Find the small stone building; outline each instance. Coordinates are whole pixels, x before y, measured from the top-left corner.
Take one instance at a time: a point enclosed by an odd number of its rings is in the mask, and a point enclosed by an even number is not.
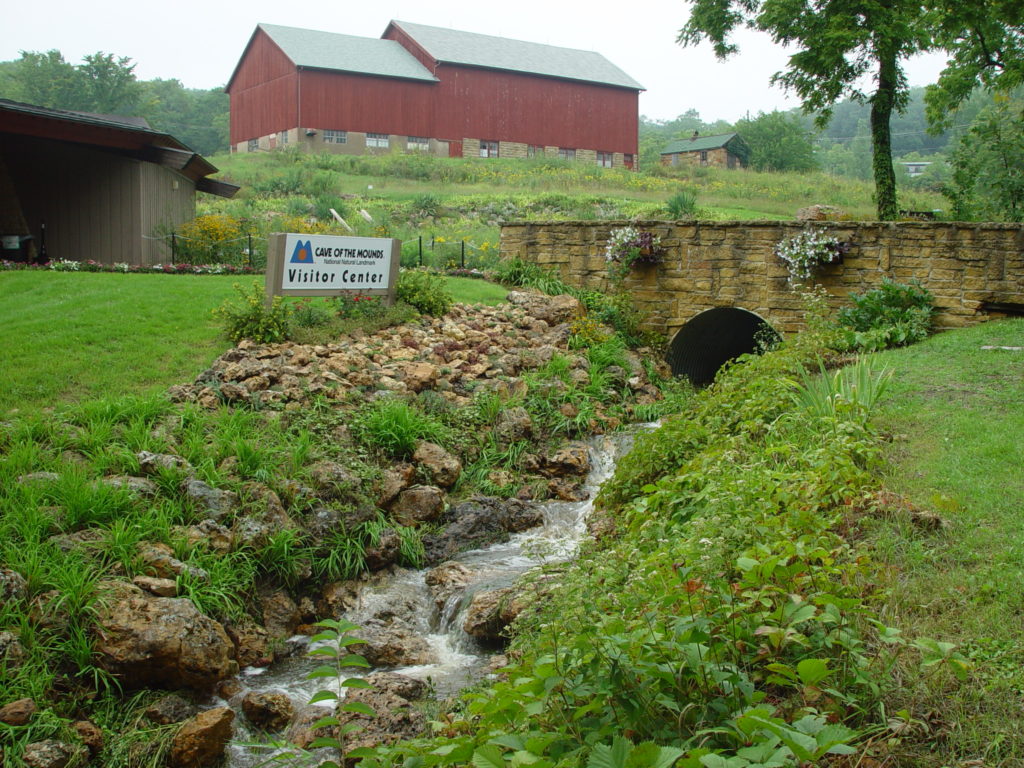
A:
[[[171,231],[195,216],[196,190],[231,198],[239,187],[207,178],[218,169],[171,135],[150,128],[143,118],[100,115],[47,108],[0,99],[0,258],[11,260],[63,260],[142,265],[170,262],[170,247],[160,235]]]
[[[667,166],[692,165],[722,167],[731,169],[747,167],[749,155],[749,147],[737,132],[702,137],[697,131],[690,138],[674,140],[661,151],[661,164]]]

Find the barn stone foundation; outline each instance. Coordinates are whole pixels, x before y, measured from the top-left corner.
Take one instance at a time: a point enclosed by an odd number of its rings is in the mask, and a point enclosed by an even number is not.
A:
[[[663,264],[638,268],[624,282],[639,307],[648,315],[651,328],[672,337],[700,312],[719,307],[734,307],[754,313],[780,332],[793,332],[803,327],[803,302],[788,284],[786,267],[772,254],[776,244],[804,228],[801,223],[769,221],[724,222],[608,221],[512,222],[502,226],[501,253],[504,258],[516,258],[555,269],[568,284],[595,289],[609,289],[604,250],[611,229],[631,225],[659,234],[668,251]],[[827,291],[830,305],[837,310],[849,295],[878,286],[885,277],[904,283],[916,278],[933,293],[938,310],[936,321],[938,328],[953,328],[1024,310],[1024,224],[843,222],[815,224],[851,246],[842,263],[823,266],[813,280]]]

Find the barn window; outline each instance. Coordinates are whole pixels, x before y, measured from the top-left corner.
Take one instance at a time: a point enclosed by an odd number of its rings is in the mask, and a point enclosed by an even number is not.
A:
[[[425,137],[417,137],[409,136],[407,139],[407,151],[429,151],[429,139]]]
[[[281,131],[278,135],[279,144],[284,145],[288,145],[289,138],[288,131]]]
[[[708,151],[700,151],[700,161],[701,165],[708,165]]]
[[[343,144],[347,143],[347,131],[327,129],[323,133],[323,142],[328,143]]]
[[[631,170],[634,168],[634,154],[624,154],[624,163],[625,167]]]
[[[366,133],[366,147],[389,148],[389,134],[375,133]]]
[[[559,159],[568,160],[576,160],[576,150],[568,148],[559,148],[558,153]]]
[[[247,152],[255,152],[259,150],[259,139],[250,139],[247,143]]]
[[[528,145],[527,150],[527,157],[531,158],[544,155],[544,147],[540,145]]]
[[[499,156],[499,145],[497,141],[488,141],[480,140],[480,157],[485,158],[495,158]]]
[[[604,168],[613,168],[613,153],[609,152],[599,152],[597,154],[597,165]]]

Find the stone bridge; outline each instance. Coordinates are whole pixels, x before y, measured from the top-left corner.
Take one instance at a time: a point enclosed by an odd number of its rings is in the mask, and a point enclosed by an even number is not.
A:
[[[803,301],[790,288],[786,268],[772,253],[778,243],[804,229],[803,223],[768,221],[721,222],[669,221],[575,221],[567,222],[512,222],[501,226],[501,255],[553,268],[572,286],[608,290],[604,249],[611,229],[630,225],[659,234],[668,252],[661,265],[638,267],[624,283],[653,328],[669,337],[669,359],[675,372],[699,381],[709,381],[724,361],[755,348],[754,334],[766,324],[781,334],[803,327]],[[829,294],[829,302],[835,310],[847,303],[847,296],[878,286],[885,277],[904,283],[916,279],[933,293],[937,307],[936,326],[941,329],[957,327],[1008,314],[1024,314],[1024,225],[921,222],[831,222],[814,224],[851,246],[842,263],[823,266],[813,280]]]

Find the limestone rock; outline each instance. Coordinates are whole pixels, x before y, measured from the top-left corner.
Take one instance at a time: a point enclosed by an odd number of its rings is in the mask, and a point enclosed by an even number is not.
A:
[[[104,743],[104,736],[102,730],[94,723],[88,720],[80,720],[72,723],[72,727],[79,737],[84,745],[88,748],[91,755],[95,755],[102,750]]]
[[[337,618],[357,605],[359,601],[360,589],[358,582],[352,581],[332,582],[324,587],[318,604],[318,611],[320,615],[332,618]]]
[[[413,455],[413,461],[425,469],[436,484],[443,488],[450,488],[457,482],[462,471],[462,465],[458,458],[451,454],[442,447],[432,442],[424,441],[418,444]]]
[[[216,521],[233,513],[238,505],[238,496],[234,492],[214,488],[202,481],[195,478],[190,478],[183,483],[183,489],[185,496],[189,499],[210,519]]]
[[[102,479],[101,482],[109,486],[116,488],[124,488],[133,493],[140,496],[151,497],[157,495],[158,491],[158,487],[156,483],[148,478],[129,476],[110,476]]]
[[[584,476],[590,471],[589,449],[586,444],[581,442],[572,442],[544,458],[542,464],[542,471],[549,476],[559,477],[567,475]]]
[[[461,595],[471,578],[472,572],[463,564],[454,561],[450,561],[441,564],[426,573],[425,582],[429,589],[437,607],[440,611],[455,595]]]
[[[543,518],[539,509],[518,499],[500,499],[492,497],[478,496],[452,507],[445,518],[453,521],[438,533],[424,536],[425,559],[428,564],[438,564],[451,559],[460,552],[507,540],[510,533],[526,530],[540,524]]]
[[[242,709],[247,719],[254,725],[261,730],[274,732],[279,731],[288,725],[295,712],[294,704],[286,694],[279,692],[248,692],[242,700]]]
[[[17,635],[9,631],[0,631],[0,675],[6,670],[14,670],[25,660],[25,649],[21,644]]]
[[[64,768],[77,764],[85,751],[85,747],[80,745],[73,745],[53,739],[32,743],[25,747],[22,758],[24,765],[30,768]]]
[[[522,607],[514,598],[516,589],[509,587],[493,590],[480,591],[473,595],[462,627],[466,633],[480,641],[491,644],[500,644],[506,640],[502,633],[518,614]]]
[[[225,625],[225,630],[234,645],[237,662],[240,667],[266,667],[274,661],[274,655],[270,649],[270,633],[247,616],[236,622],[231,622]]]
[[[202,546],[213,552],[220,554],[228,554],[233,548],[233,536],[231,530],[209,518],[191,526],[175,528],[175,533],[183,535],[190,547]]]
[[[44,471],[39,471],[22,475],[17,478],[18,484],[52,483],[58,481],[60,477],[59,473]]]
[[[352,496],[354,491],[359,488],[360,480],[358,476],[346,467],[336,462],[322,461],[315,464],[309,468],[309,480],[317,496],[325,501],[338,500],[345,500]]]
[[[531,417],[528,411],[522,406],[517,406],[502,411],[497,420],[494,429],[496,436],[505,444],[527,439],[533,435],[533,426]]]
[[[371,571],[378,571],[397,563],[401,554],[401,539],[397,532],[389,528],[381,532],[376,544],[367,546],[364,553],[366,568]]]
[[[436,658],[427,641],[402,620],[385,621],[369,620],[355,634],[366,642],[356,647],[356,652],[360,653],[375,667],[388,667],[418,665],[434,663]]]
[[[27,581],[20,573],[12,569],[4,568],[0,568],[0,606],[22,600],[27,596]]]
[[[392,517],[399,523],[406,526],[417,526],[423,523],[432,522],[440,517],[444,508],[444,493],[438,487],[422,485],[415,485],[401,492],[391,508]]]
[[[137,546],[137,551],[144,571],[150,575],[160,578],[173,580],[184,572],[194,578],[204,581],[209,581],[209,576],[204,570],[188,564],[174,557],[173,550],[167,545],[161,542],[140,541]]]
[[[197,707],[192,703],[179,694],[172,693],[158,699],[145,710],[145,716],[154,723],[161,725],[183,722],[197,713]]]
[[[0,708],[0,722],[13,726],[19,726],[26,725],[31,719],[33,715],[37,712],[38,708],[33,699],[29,698],[23,698],[9,703]]]
[[[411,485],[415,476],[415,467],[408,463],[399,463],[383,472],[378,489],[378,506],[387,507],[400,493]]]
[[[136,454],[141,471],[147,475],[156,475],[162,470],[174,469],[183,471],[189,474],[193,473],[193,468],[184,458],[171,454],[159,454],[146,451],[142,451]]]
[[[408,698],[397,691],[411,691],[413,683],[391,682],[387,678],[370,676],[377,682],[373,688],[351,690],[346,699],[367,704],[375,713],[375,717],[370,717],[356,713],[340,712],[338,716],[343,726],[349,723],[358,723],[362,729],[349,736],[351,748],[374,747],[416,737],[424,733],[428,725],[425,715],[413,706]],[[391,680],[402,676],[393,675]]]
[[[140,575],[133,578],[132,583],[144,591],[159,597],[177,597],[177,588],[175,580]]]
[[[438,366],[426,362],[400,362],[397,367],[401,374],[402,381],[408,389],[417,393],[433,387],[439,376]]]
[[[169,760],[170,768],[198,768],[213,765],[221,760],[226,746],[231,737],[234,713],[229,707],[221,707],[202,712],[185,723],[175,736],[171,745]]]
[[[301,622],[301,614],[295,601],[283,590],[278,590],[261,596],[261,603],[264,625],[271,637],[283,638],[293,635],[296,629]]]
[[[117,599],[106,600],[99,624],[104,629],[98,634],[95,647],[101,665],[120,680],[126,688],[155,687],[210,689],[222,679],[237,672],[233,645],[221,625],[198,611],[190,600],[182,598],[161,598],[144,596],[141,591],[124,589]]]

